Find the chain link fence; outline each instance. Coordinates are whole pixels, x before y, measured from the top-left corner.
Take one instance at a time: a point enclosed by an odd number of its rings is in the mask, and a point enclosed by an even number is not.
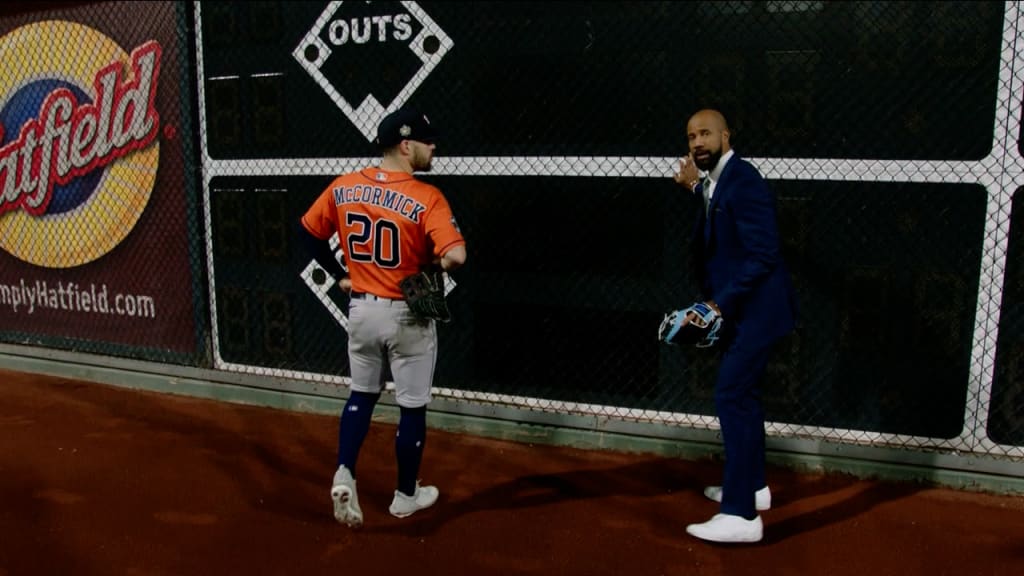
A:
[[[158,188],[161,195],[188,199],[177,224],[149,206],[142,215],[188,234],[180,240],[199,249],[190,271],[195,366],[283,378],[342,393],[348,380],[346,297],[294,242],[296,220],[335,175],[376,163],[373,132],[383,114],[407,102],[426,111],[442,134],[432,172],[421,176],[445,192],[468,243],[469,258],[449,299],[455,321],[441,326],[435,395],[459,402],[706,429],[716,427],[712,390],[717,361],[714,354],[659,345],[654,333],[664,312],[689,304],[698,294],[689,270],[689,235],[698,209],[670,178],[684,150],[686,118],[701,106],[719,107],[731,122],[733,148],[759,168],[777,194],[783,249],[800,298],[800,327],[779,346],[768,373],[764,394],[771,436],[838,440],[845,443],[1024,457],[1024,353],[1022,243],[1015,193],[1024,183],[1020,125],[1024,54],[1017,45],[1024,16],[1015,2],[806,2],[487,2],[326,2],[170,3],[179,53],[163,53],[162,83],[170,66],[178,66],[181,168],[165,168],[166,114],[162,108],[159,177],[181,180]],[[57,339],[39,343],[104,354],[152,357],[150,347],[124,350],[95,338]],[[114,2],[77,10],[109,14],[108,29],[124,18],[124,6]],[[134,48],[156,33],[143,30],[121,44]],[[4,341],[22,341],[21,333],[0,326]],[[110,260],[127,275],[133,260]],[[186,79],[194,52],[195,86]]]

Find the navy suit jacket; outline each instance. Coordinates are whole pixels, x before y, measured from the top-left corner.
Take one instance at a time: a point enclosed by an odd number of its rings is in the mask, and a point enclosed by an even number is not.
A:
[[[702,209],[695,231],[694,244],[696,271],[703,296],[706,300],[714,300],[720,308],[727,337],[747,346],[758,347],[766,346],[792,330],[796,322],[796,299],[787,268],[782,258],[776,218],[775,198],[767,183],[754,166],[734,153],[722,170],[706,215]]]

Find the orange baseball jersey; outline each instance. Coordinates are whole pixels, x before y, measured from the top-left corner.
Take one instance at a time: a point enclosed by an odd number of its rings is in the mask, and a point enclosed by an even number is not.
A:
[[[412,174],[370,168],[336,177],[302,217],[302,224],[313,236],[326,241],[337,230],[347,264],[354,292],[364,292],[387,298],[402,299],[399,283],[402,279],[421,270],[454,246],[465,244],[446,199],[436,187],[417,180]]]

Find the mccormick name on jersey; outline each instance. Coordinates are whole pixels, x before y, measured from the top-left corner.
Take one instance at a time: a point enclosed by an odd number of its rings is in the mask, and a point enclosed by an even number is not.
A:
[[[400,192],[376,186],[366,185],[357,185],[349,187],[335,187],[332,192],[336,206],[351,203],[365,203],[379,206],[401,215],[415,223],[419,223],[423,212],[427,208],[422,203]]]

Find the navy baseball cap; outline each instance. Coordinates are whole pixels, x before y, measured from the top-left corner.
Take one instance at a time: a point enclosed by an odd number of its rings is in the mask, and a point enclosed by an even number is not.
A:
[[[376,143],[381,149],[386,149],[396,145],[406,139],[428,143],[432,143],[436,141],[438,133],[425,114],[411,108],[402,108],[385,116],[379,124]]]

